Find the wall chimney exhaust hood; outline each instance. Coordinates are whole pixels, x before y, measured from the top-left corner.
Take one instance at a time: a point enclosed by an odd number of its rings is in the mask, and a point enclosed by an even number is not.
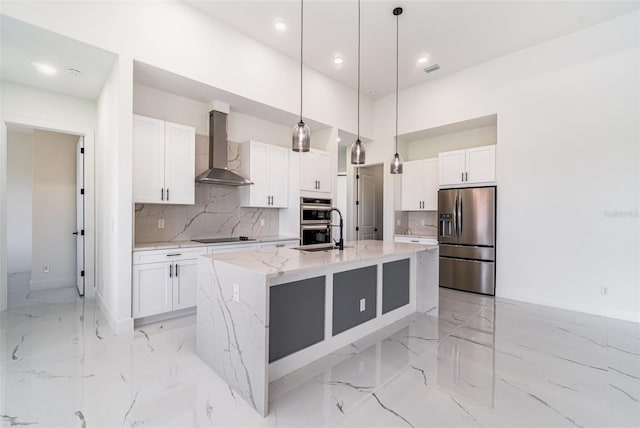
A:
[[[250,185],[254,183],[228,169],[227,113],[221,111],[213,110],[209,114],[209,169],[197,177],[196,181],[200,183],[236,186]]]

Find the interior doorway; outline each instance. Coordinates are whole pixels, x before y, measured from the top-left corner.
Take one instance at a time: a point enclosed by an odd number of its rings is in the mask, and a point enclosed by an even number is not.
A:
[[[356,200],[355,204],[356,214],[356,240],[383,240],[384,233],[383,229],[384,203],[383,183],[384,177],[384,167],[383,163],[364,167],[356,168],[355,183],[355,190]]]
[[[7,163],[6,190],[7,306],[21,306],[31,302],[30,297],[40,294],[66,296],[65,300],[76,295],[84,296],[85,292],[85,262],[86,256],[85,233],[85,205],[84,136],[75,135],[45,130],[22,125],[8,124],[6,136],[6,157]]]

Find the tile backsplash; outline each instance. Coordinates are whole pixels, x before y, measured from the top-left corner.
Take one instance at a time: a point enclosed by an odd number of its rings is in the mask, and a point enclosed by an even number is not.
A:
[[[195,205],[135,204],[135,243],[189,240],[199,238],[237,236],[241,235],[255,237],[278,235],[279,209],[245,208],[240,206],[240,196],[241,188],[237,187],[195,183]],[[198,135],[196,146],[196,176],[207,169],[208,157],[207,140]],[[237,170],[240,164],[239,143],[229,143],[229,169]],[[158,219],[164,219],[164,228],[158,228]],[[265,226],[260,226],[263,219]]]
[[[402,235],[412,235],[433,237],[437,237],[437,211],[396,211],[395,216],[396,219],[395,234]]]

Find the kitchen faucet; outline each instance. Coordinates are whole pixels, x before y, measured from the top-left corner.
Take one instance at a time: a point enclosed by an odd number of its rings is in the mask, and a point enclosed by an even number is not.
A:
[[[332,211],[336,211],[338,214],[340,219],[339,223],[340,231],[340,237],[339,241],[334,240],[335,244],[336,244],[336,248],[342,251],[344,250],[343,229],[344,225],[343,222],[343,218],[341,213],[339,209],[335,208],[331,208],[329,211],[330,214]],[[335,227],[335,224],[330,226]]]

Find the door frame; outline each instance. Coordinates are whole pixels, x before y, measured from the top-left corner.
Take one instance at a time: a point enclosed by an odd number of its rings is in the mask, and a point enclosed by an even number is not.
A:
[[[359,207],[356,203],[358,200],[358,176],[361,168],[377,167],[381,165],[383,176],[383,184],[385,180],[385,166],[384,162],[377,162],[375,163],[360,165],[351,165],[353,173],[352,175],[351,192],[352,197],[349,201],[349,195],[347,195],[347,204],[351,203],[352,209],[349,216],[351,220],[351,229],[352,235],[350,235],[352,240],[359,240],[359,234],[356,228],[359,227]],[[384,208],[382,211],[382,218],[379,220],[380,224],[384,225]],[[384,197],[384,185],[381,190]]]
[[[17,125],[29,127],[35,129],[63,133],[80,137],[84,137],[85,159],[84,171],[85,193],[85,298],[95,299],[96,274],[95,263],[96,235],[95,207],[94,152],[95,146],[94,129],[79,127],[72,124],[64,124],[25,116],[3,115],[0,118],[0,312],[6,310],[8,302],[7,295],[7,201],[6,195],[7,189],[7,125]]]

